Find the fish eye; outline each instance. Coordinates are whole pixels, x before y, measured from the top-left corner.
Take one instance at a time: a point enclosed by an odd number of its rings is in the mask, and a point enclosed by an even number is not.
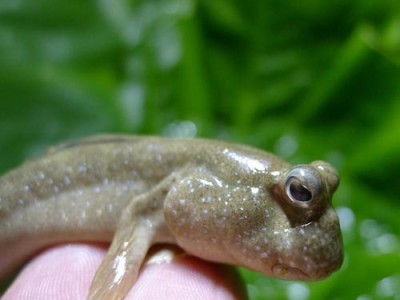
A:
[[[285,185],[285,190],[286,194],[291,201],[295,204],[299,206],[308,206],[311,201],[312,203],[314,199],[318,198],[321,190],[321,184],[319,179],[313,170],[306,166],[295,166],[288,174],[287,179]]]
[[[288,193],[292,199],[303,202],[308,201],[310,201],[312,198],[312,193],[304,186],[301,183],[294,180],[288,185]]]

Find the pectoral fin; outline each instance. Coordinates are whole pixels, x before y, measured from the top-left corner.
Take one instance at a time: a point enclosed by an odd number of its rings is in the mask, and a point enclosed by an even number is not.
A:
[[[115,236],[109,250],[97,271],[91,286],[88,298],[90,300],[119,300],[124,298],[136,280],[143,261],[151,245],[153,238],[149,231],[143,224],[142,226],[130,226],[119,231]]]
[[[119,300],[124,298],[137,279],[141,266],[150,247],[155,243],[163,242],[172,243],[173,239],[165,224],[163,209],[164,201],[171,184],[175,180],[172,174],[147,193],[134,198],[123,213],[121,219],[109,250],[94,277],[89,293],[88,300]]]

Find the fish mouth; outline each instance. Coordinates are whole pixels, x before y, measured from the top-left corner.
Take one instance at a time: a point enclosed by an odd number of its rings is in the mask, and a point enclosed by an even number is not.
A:
[[[289,266],[289,265],[278,263],[272,267],[272,274],[277,277],[282,279],[289,280],[313,281],[322,279],[326,277],[339,268],[338,266],[333,264],[323,269],[318,270],[310,272],[307,272],[298,268]]]
[[[310,276],[308,274],[301,270],[297,268],[289,266],[285,264],[277,263],[272,268],[272,274],[277,277],[279,278],[291,280],[311,280]]]

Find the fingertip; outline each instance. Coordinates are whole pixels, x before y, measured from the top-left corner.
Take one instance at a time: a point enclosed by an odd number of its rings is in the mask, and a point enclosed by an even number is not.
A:
[[[177,255],[173,259],[166,257],[159,259],[152,260],[144,266],[137,281],[127,296],[127,300],[149,299],[178,300],[188,299],[195,300],[242,300],[247,299],[245,285],[234,268],[217,264],[209,263],[188,255]],[[39,255],[29,262],[3,296],[1,300],[37,300],[56,299],[60,300],[69,299],[86,299],[92,279],[106,252],[106,247],[102,245],[72,244],[50,248]]]

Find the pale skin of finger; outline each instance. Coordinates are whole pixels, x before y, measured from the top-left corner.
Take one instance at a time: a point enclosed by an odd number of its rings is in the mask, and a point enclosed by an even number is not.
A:
[[[11,286],[3,296],[3,300],[25,299],[36,300],[57,299],[61,300],[68,299],[86,299],[91,281],[107,250],[104,245],[70,244],[58,246],[45,251],[32,260],[22,271]],[[170,262],[156,263],[149,263],[145,265],[137,281],[127,296],[126,300],[151,299],[170,299],[181,300],[185,299],[202,300],[239,300],[247,299],[244,285],[233,268],[215,264],[208,263],[190,256],[179,256]]]

